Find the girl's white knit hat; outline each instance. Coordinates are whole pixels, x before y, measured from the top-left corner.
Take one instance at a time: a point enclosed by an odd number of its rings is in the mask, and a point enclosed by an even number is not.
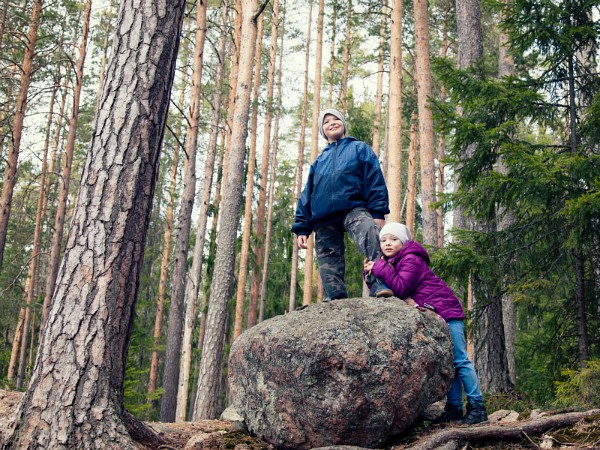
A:
[[[380,230],[379,236],[380,240],[384,235],[389,234],[397,237],[403,244],[412,239],[412,236],[410,231],[406,225],[396,222],[392,222],[388,223]]]

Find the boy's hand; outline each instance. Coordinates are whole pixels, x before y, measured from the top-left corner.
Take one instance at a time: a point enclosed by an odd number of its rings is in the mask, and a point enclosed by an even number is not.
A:
[[[385,225],[385,219],[374,219],[375,223],[377,224],[380,229]]]
[[[308,237],[305,235],[298,235],[297,238],[297,245],[299,249],[306,249],[307,247],[307,243]]]

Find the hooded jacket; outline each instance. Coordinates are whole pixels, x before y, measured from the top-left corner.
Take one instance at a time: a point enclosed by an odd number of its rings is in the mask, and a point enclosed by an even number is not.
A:
[[[410,296],[419,306],[432,307],[446,321],[453,319],[464,319],[465,317],[460,301],[442,279],[435,275],[429,267],[430,259],[426,250],[418,242],[410,240],[406,242],[398,254],[388,259],[383,258],[376,261],[372,268],[372,273],[377,277],[381,278],[397,297],[404,299]]]
[[[298,203],[292,231],[298,235],[307,235],[323,226],[341,222],[348,211],[359,207],[366,208],[374,218],[382,218],[389,213],[387,190],[377,157],[367,144],[352,137],[346,137],[328,145],[311,165],[307,182]]]

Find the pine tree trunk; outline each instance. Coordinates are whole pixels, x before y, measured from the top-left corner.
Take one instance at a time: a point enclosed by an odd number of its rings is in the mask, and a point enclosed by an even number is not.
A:
[[[327,103],[327,108],[333,108],[333,87],[335,83],[336,49],[337,22],[337,15],[339,6],[337,0],[333,0],[331,7],[332,12],[331,15],[331,31],[330,35],[331,39],[330,48],[329,73],[329,81]]]
[[[438,247],[437,230],[437,214],[432,205],[436,202],[435,157],[432,112],[428,103],[431,96],[431,72],[430,68],[429,19],[426,0],[414,0],[415,30],[415,66],[418,102],[419,146],[420,161],[422,222],[423,243],[429,246]]]
[[[381,139],[382,106],[383,102],[383,86],[384,64],[385,47],[387,38],[387,0],[383,0],[382,5],[380,29],[379,41],[378,60],[377,85],[376,91],[375,114],[373,129],[372,146],[373,150],[378,157],[380,155]]]
[[[265,243],[265,218],[267,198],[267,184],[269,173],[269,165],[271,150],[271,133],[273,114],[273,105],[277,48],[278,33],[279,27],[279,0],[274,0],[271,24],[271,38],[267,79],[266,106],[265,123],[263,137],[263,149],[261,165],[260,186],[258,204],[258,209],[256,213],[256,225],[255,229],[256,233],[257,241],[255,253],[256,263],[256,267],[262,267]],[[256,270],[252,278],[247,318],[247,329],[253,327],[256,323],[261,276]]]
[[[191,219],[196,193],[196,167],[198,132],[200,114],[201,92],[201,85],[206,27],[206,13],[208,0],[199,0],[196,24],[195,44],[193,54],[193,68],[190,98],[190,106],[185,144],[185,158],[183,178],[184,187],[181,199],[175,243],[174,262],[172,277],[172,292],[170,305],[163,380],[164,393],[161,399],[160,419],[165,422],[174,422],[177,406],[177,399],[184,313],[185,286]],[[189,320],[193,320],[193,304],[191,304],[192,313]]]
[[[163,245],[156,305],[156,309],[153,336],[153,348],[151,356],[150,368],[148,384],[148,402],[150,403],[158,385],[159,361],[159,352],[158,348],[161,342],[164,314],[164,303],[168,282],[168,273],[174,222],[174,215],[179,157],[179,146],[175,145],[172,157],[171,174],[170,178],[169,197],[165,218],[165,229],[163,239]],[[182,88],[182,98],[186,88]],[[183,103],[180,97],[180,105]]]
[[[282,99],[281,86],[284,47],[285,25],[285,0],[284,1],[283,9],[284,13],[281,23],[280,42],[279,47],[281,50],[279,54],[278,73],[277,86],[278,90],[276,99],[276,109],[274,131],[273,148],[270,175],[268,202],[267,224],[265,238],[265,251],[262,272],[262,278],[260,286],[259,316],[258,321],[260,324],[264,319],[264,314],[267,291],[268,270],[270,251],[272,227],[272,220],[276,179],[277,156],[279,139],[279,131]]]
[[[219,131],[221,97],[221,89],[214,89],[212,107],[211,129],[205,164],[203,187],[198,200],[199,207],[198,222],[196,228],[196,240],[193,252],[193,262],[187,278],[185,296],[186,305],[192,303],[197,305],[200,288],[203,265],[204,247],[211,195],[212,184],[214,176],[217,145]],[[177,400],[176,421],[185,420],[185,408],[187,408],[189,393],[188,389],[191,367],[194,324],[193,320],[191,326],[185,326],[182,344],[182,355],[180,369],[180,379]],[[217,86],[223,86],[223,76],[225,56],[226,33],[222,32],[219,39],[219,61],[216,71],[215,78]],[[198,344],[198,348],[201,349],[204,332],[206,298],[203,294],[199,310],[200,326]],[[222,7],[223,29],[225,29],[227,22],[228,7]],[[196,385],[192,391],[192,400],[189,410],[191,415],[194,410],[195,395],[197,387]],[[186,325],[188,318],[186,309]]]
[[[235,0],[235,17],[233,27],[233,46],[231,50],[231,66],[229,96],[227,114],[225,147],[224,162],[222,174],[223,183],[225,183],[228,175],[229,161],[229,155],[231,144],[231,135],[233,131],[233,116],[235,109],[235,103],[237,96],[236,90],[238,85],[237,81],[238,77],[241,40],[242,14],[242,0]]]
[[[347,115],[348,91],[348,83],[350,59],[351,31],[351,22],[353,6],[352,5],[352,0],[348,0],[348,4],[346,22],[346,27],[344,47],[344,61],[342,79],[342,88],[340,93],[341,107],[341,111],[343,115]]]
[[[262,14],[258,17],[257,32],[257,45],[255,56],[253,83],[252,116],[251,120],[250,141],[248,160],[248,167],[246,181],[244,219],[244,224],[238,274],[236,300],[236,308],[233,339],[234,340],[241,334],[243,325],[245,296],[248,271],[248,261],[250,245],[250,240],[252,228],[252,211],[256,162],[257,133],[258,119],[258,100],[261,81],[261,62],[264,20]]]
[[[45,289],[45,302],[47,298],[50,306],[52,302],[59,267],[61,248],[64,229],[65,219],[71,176],[73,158],[79,113],[79,108],[83,83],[83,73],[86,54],[90,15],[91,13],[91,0],[87,1],[83,21],[84,25],[79,53],[79,57],[76,66],[76,82],[74,88],[72,109],[69,127],[69,131],[65,147],[65,159],[60,180],[61,180],[58,202],[54,225],[54,231],[50,256],[49,266]]]
[[[159,151],[164,131],[185,2],[181,2],[127,1],[121,7],[115,39],[115,52],[111,59],[90,148],[83,172],[78,200],[57,285],[56,294],[40,346],[31,382],[18,410],[16,426],[9,438],[7,448],[133,448],[132,438],[156,445],[157,437],[125,411],[123,404],[125,365],[153,195],[158,172]],[[153,17],[152,22],[141,17]]]
[[[515,349],[515,308],[513,296],[505,292],[502,297],[502,303],[506,358],[508,367],[509,378],[512,384],[516,384]],[[515,70],[514,61],[509,51],[508,36],[501,31],[499,39],[498,75],[500,78],[513,75]],[[497,213],[498,221],[498,231],[503,230],[511,226],[514,222],[514,216],[500,207]],[[502,154],[495,169],[502,174],[507,174],[507,168]],[[504,286],[502,286],[502,291],[505,291]],[[505,0],[506,3],[510,0]]]
[[[313,104],[311,144],[311,163],[316,159],[318,152],[318,141],[319,137],[318,122],[318,118],[320,110],[321,96],[322,61],[323,45],[324,11],[324,0],[319,0],[318,18],[317,25],[317,44],[315,56],[315,68]],[[312,303],[312,294],[313,290],[312,286],[313,278],[314,256],[314,233],[308,238],[304,271],[303,305],[307,305]]]
[[[445,166],[444,162],[445,154],[445,142],[443,133],[439,133],[438,137],[437,152],[438,165],[437,170],[437,185],[436,190],[439,201],[444,193],[445,181]],[[448,24],[451,7],[450,0],[445,0],[444,7],[442,38],[441,58],[446,58],[448,47]],[[445,228],[444,221],[444,211],[441,205],[437,210],[437,235],[439,248],[444,246],[444,232]],[[442,83],[440,90],[440,102],[446,102],[446,87]]]
[[[32,256],[29,264],[25,287],[25,297],[24,302],[26,306],[23,328],[24,332],[22,337],[19,366],[16,389],[22,390],[25,377],[25,368],[27,328],[31,315],[31,307],[35,300],[34,290],[38,272],[38,263],[40,258],[42,238],[42,232],[43,220],[45,216],[44,205],[45,207],[45,189],[48,166],[48,155],[50,135],[50,131],[52,124],[54,109],[55,98],[58,90],[58,86],[56,82],[51,93],[48,118],[46,129],[42,162],[35,223],[34,228]]]
[[[415,231],[416,210],[417,172],[417,155],[419,146],[418,121],[418,115],[416,110],[411,114],[409,149],[407,169],[406,209],[406,219],[405,223],[414,235]]]
[[[215,414],[221,363],[223,355],[227,309],[235,262],[235,244],[241,204],[243,172],[246,150],[246,140],[248,132],[248,121],[252,81],[252,73],[257,29],[255,13],[256,9],[256,0],[250,0],[243,3],[242,16],[240,59],[233,126],[232,132],[229,167],[230,173],[227,177],[224,189],[225,195],[222,202],[219,223],[219,234],[210,294],[206,333],[203,347],[194,420],[214,418]]]
[[[33,68],[33,61],[38,34],[42,4],[42,0],[33,0],[29,29],[26,39],[26,47],[21,68],[20,87],[16,102],[15,112],[12,123],[12,140],[6,161],[6,165],[0,200],[0,270],[2,267],[3,259],[9,220],[11,210],[13,193],[15,184],[17,168],[27,104],[29,90]]]
[[[301,110],[300,133],[298,152],[298,160],[295,181],[295,206],[300,198],[302,188],[304,157],[306,131],[309,75],[310,45],[311,40],[312,20],[313,1],[309,0],[309,9],[308,26],[305,53],[305,72],[303,90],[303,96]],[[288,307],[290,312],[295,309],[298,278],[298,249],[296,236],[294,234],[292,249],[292,255],[290,285],[290,293]]]
[[[389,193],[390,220],[397,222],[401,221],[401,201],[402,197],[401,180],[402,163],[401,159],[402,133],[402,89],[401,85],[402,71],[402,0],[391,0],[391,14],[390,65],[389,97],[388,104],[388,140],[387,147],[388,151],[386,181]]]

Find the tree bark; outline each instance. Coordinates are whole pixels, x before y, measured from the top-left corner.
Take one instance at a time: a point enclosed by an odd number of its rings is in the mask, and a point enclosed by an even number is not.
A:
[[[196,240],[193,252],[193,261],[187,278],[185,296],[186,306],[192,302],[197,306],[200,289],[204,248],[211,195],[211,189],[214,176],[218,134],[219,130],[221,99],[221,89],[214,89],[212,107],[211,129],[205,165],[203,187],[198,200],[199,206],[198,222],[196,229]],[[185,420],[185,410],[187,406],[189,393],[188,386],[190,376],[192,355],[194,322],[191,327],[185,326],[183,335],[181,364],[176,416],[176,421]],[[216,70],[215,79],[218,86],[223,86],[223,75],[225,56],[226,34],[224,30],[219,37],[219,62]],[[197,348],[201,349],[204,330],[206,298],[203,294],[199,312],[200,330]],[[223,28],[226,29],[228,9],[226,5],[222,8]],[[197,385],[192,391],[192,404],[195,400],[195,394]],[[186,324],[188,319],[188,310],[186,310]],[[194,408],[190,406],[190,415]]]
[[[388,153],[386,179],[389,195],[390,203],[389,207],[390,211],[389,220],[401,222],[401,201],[402,197],[401,180],[402,163],[401,158],[402,134],[402,89],[401,85],[402,71],[402,0],[391,0],[391,9],[390,68],[388,111]]]
[[[31,77],[33,70],[33,61],[38,34],[42,4],[42,0],[34,0],[33,2],[28,33],[26,39],[26,46],[21,69],[20,87],[16,102],[15,112],[12,123],[12,139],[7,158],[7,164],[4,172],[4,176],[0,201],[0,270],[2,267],[3,259],[14,188],[24,122],[27,107],[28,93],[31,81]]]
[[[269,164],[272,149],[271,142],[271,132],[273,116],[273,105],[277,49],[277,45],[279,28],[279,0],[273,0],[273,9],[271,23],[271,37],[267,78],[266,106],[265,123],[263,137],[263,144],[258,205],[258,209],[256,213],[256,226],[255,228],[257,240],[255,254],[257,268],[261,268],[263,259],[265,243],[265,214],[267,207],[267,184],[269,173]],[[247,329],[253,327],[256,323],[258,302],[261,277],[257,269],[253,275],[252,279],[248,309],[247,320]]]
[[[263,15],[259,16],[257,26],[257,46],[255,56],[253,83],[252,116],[251,119],[250,142],[248,160],[248,168],[246,178],[245,203],[242,242],[240,257],[237,283],[236,306],[233,341],[241,334],[243,324],[248,263],[252,225],[252,209],[255,177],[257,138],[258,116],[258,101],[261,82],[261,59],[263,44],[263,28],[264,24]]]
[[[132,438],[147,442],[153,435],[123,408],[125,364],[153,195],[158,171],[159,152],[164,131],[185,2],[125,0],[120,11],[115,39],[115,51],[108,66],[107,76],[90,148],[84,167],[78,199],[58,280],[55,298],[40,346],[31,382],[18,410],[16,425],[9,439],[8,448],[133,448]]]
[[[316,159],[318,152],[318,141],[319,137],[318,122],[318,118],[320,110],[321,96],[322,63],[323,43],[324,13],[324,0],[319,0],[319,4],[317,24],[317,37],[315,59],[315,68],[313,104],[311,144],[311,163]],[[312,293],[314,258],[314,233],[312,233],[307,242],[306,255],[304,271],[303,305],[307,305],[312,303]]]
[[[185,285],[192,211],[196,194],[196,167],[198,132],[200,114],[201,92],[204,47],[206,32],[206,13],[208,0],[198,0],[197,11],[195,42],[193,54],[193,68],[190,98],[190,105],[185,145],[185,158],[183,178],[184,186],[180,206],[175,244],[171,302],[170,306],[165,359],[165,369],[163,377],[163,387],[164,391],[161,401],[160,417],[162,422],[174,422],[177,406],[177,397],[183,325],[184,311]]]
[[[418,105],[419,150],[420,158],[421,191],[422,221],[423,244],[430,246],[438,247],[437,230],[437,214],[432,205],[436,202],[435,158],[433,126],[433,115],[428,103],[431,96],[430,44],[429,43],[429,17],[426,0],[414,0],[415,32],[415,65]]]
[[[243,171],[246,152],[246,143],[252,79],[252,70],[257,30],[255,13],[256,9],[256,0],[245,1],[242,7],[242,17],[240,59],[236,93],[235,109],[231,143],[229,168],[230,173],[226,180],[219,222],[219,231],[213,278],[211,285],[206,334],[203,347],[194,420],[214,418],[216,411],[216,404],[225,332],[227,308],[235,263],[235,244],[241,203]]]
[[[303,90],[303,96],[301,108],[300,135],[298,149],[298,159],[295,182],[295,203],[296,205],[301,194],[302,186],[306,130],[308,95],[309,67],[312,20],[313,1],[309,0],[309,8],[308,27],[305,51],[305,72]],[[298,278],[298,248],[295,234],[292,249],[292,254],[289,303],[288,306],[290,312],[295,309]]]

